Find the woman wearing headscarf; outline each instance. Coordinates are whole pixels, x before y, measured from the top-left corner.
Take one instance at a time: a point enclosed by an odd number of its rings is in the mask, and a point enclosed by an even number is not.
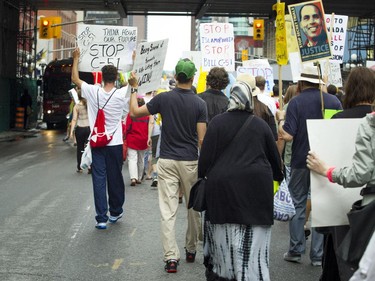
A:
[[[245,82],[237,81],[232,88],[227,112],[214,117],[211,121],[204,139],[200,155],[198,169],[199,177],[207,176],[206,185],[206,198],[207,208],[204,221],[204,263],[206,267],[206,280],[269,280],[269,249],[271,234],[271,225],[273,225],[273,180],[281,181],[283,177],[280,158],[272,132],[267,123],[260,118],[253,115],[253,100],[250,86]],[[232,146],[230,144],[237,133],[251,115],[252,119],[243,132]],[[224,150],[230,145],[230,151]]]

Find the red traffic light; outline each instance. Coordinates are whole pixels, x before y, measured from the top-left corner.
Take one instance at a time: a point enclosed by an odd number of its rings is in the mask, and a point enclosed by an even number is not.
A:
[[[45,27],[49,25],[49,21],[47,20],[42,20],[42,25]]]

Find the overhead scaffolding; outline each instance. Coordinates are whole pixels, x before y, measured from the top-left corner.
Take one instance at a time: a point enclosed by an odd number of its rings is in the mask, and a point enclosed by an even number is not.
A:
[[[349,63],[357,66],[360,65],[365,65],[367,60],[374,60],[375,48],[375,13],[357,18],[350,18],[348,25],[348,40],[349,46],[348,46],[350,62]]]

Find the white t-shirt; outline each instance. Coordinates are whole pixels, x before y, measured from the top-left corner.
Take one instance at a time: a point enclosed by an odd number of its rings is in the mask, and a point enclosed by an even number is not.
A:
[[[93,85],[83,82],[81,88],[82,97],[86,98],[87,102],[88,116],[91,132],[92,130],[96,119],[98,108],[98,95],[99,97],[99,106],[101,109],[113,92],[115,92],[109,101],[104,108],[104,112],[106,120],[106,128],[109,135],[114,133],[112,141],[107,146],[121,145],[123,144],[122,127],[121,122],[121,118],[124,111],[129,113],[129,97],[126,96],[127,90],[127,86],[120,89],[113,88],[110,92],[105,92],[103,88],[98,85]]]

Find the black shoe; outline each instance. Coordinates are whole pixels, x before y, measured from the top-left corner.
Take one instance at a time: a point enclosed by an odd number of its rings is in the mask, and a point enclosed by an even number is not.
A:
[[[308,241],[308,237],[309,237],[311,233],[310,229],[305,229],[304,232],[306,241],[307,239]]]
[[[151,187],[157,187],[158,183],[158,180],[156,179],[155,178],[152,182]]]
[[[195,261],[196,252],[194,253],[188,252],[185,247],[186,261],[186,262],[190,263],[194,263]]]
[[[176,273],[177,271],[178,261],[174,259],[171,259],[167,261],[165,267],[165,271],[169,273]]]

